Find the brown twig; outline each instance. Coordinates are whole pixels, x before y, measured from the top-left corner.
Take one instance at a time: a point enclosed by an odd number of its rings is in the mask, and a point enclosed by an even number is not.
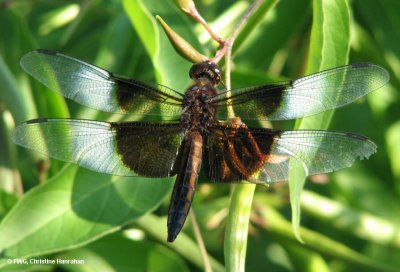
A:
[[[225,40],[215,33],[210,26],[199,13],[193,1],[189,1],[184,3],[184,7],[181,7],[185,12],[187,14],[200,23],[206,30],[209,34],[211,38],[220,44],[220,48],[217,52],[215,56],[210,60],[216,63],[218,63],[225,55],[229,61],[230,56],[231,58],[231,53],[228,52],[231,51],[233,44],[243,27],[250,17],[257,9],[261,4],[264,0],[256,0],[248,9],[239,22],[235,28],[235,29],[231,36],[226,40]]]
[[[189,15],[201,24],[203,25],[203,26],[207,31],[210,34],[211,38],[217,42],[222,46],[224,46],[225,40],[219,36],[214,32],[210,26],[199,13],[195,7],[188,9],[187,14]]]

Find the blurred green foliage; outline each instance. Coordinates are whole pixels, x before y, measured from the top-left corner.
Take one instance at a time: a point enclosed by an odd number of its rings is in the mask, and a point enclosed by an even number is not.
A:
[[[190,82],[187,75],[191,64],[177,55],[154,18],[158,14],[177,32],[203,54],[212,57],[218,44],[212,42],[201,26],[186,16],[172,1],[107,0],[81,1],[42,0],[38,1],[0,1],[0,271],[22,271],[27,270],[54,271],[61,268],[66,271],[145,271],[203,271],[204,264],[189,220],[175,243],[166,245],[166,214],[172,180],[146,180],[111,177],[76,168],[17,147],[9,140],[14,124],[36,117],[66,117],[115,120],[118,116],[99,113],[66,100],[27,76],[19,66],[19,60],[24,53],[39,48],[53,49],[105,68],[115,73],[151,82],[155,81],[183,92]],[[400,164],[397,157],[400,153],[400,12],[400,2],[391,0],[354,0],[347,2],[346,14],[341,10],[335,12],[349,17],[348,62],[369,61],[385,67],[391,74],[390,84],[357,102],[335,111],[329,129],[354,132],[369,136],[378,146],[378,152],[367,161],[358,162],[351,168],[328,175],[309,178],[299,203],[302,211],[300,234],[305,244],[299,243],[294,237],[291,222],[288,185],[281,183],[268,190],[260,186],[254,194],[246,257],[246,271],[385,271],[400,271],[400,196]],[[318,51],[311,36],[332,37],[321,45],[327,52],[322,58],[340,61],[328,51],[344,41],[338,26],[323,20],[321,29],[313,25],[313,19],[329,18],[331,11],[311,9],[320,0],[283,0],[257,14],[249,27],[243,29],[234,48],[232,87],[250,86],[284,78],[295,78],[305,74]],[[224,271],[224,235],[228,214],[230,186],[220,184],[201,184],[192,207],[198,220],[211,265],[215,271]],[[199,11],[221,36],[227,37],[252,1],[226,1],[204,0],[195,2]],[[86,265],[7,265],[7,258],[84,259]],[[274,123],[277,128],[293,129],[294,122]]]

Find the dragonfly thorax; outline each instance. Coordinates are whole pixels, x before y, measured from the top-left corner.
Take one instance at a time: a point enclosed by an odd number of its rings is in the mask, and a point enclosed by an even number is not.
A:
[[[215,108],[209,105],[209,98],[216,94],[216,90],[213,86],[211,82],[206,78],[198,78],[195,84],[188,88],[185,94],[183,104],[183,108],[181,118],[181,124],[183,128],[189,130],[193,130],[204,131],[207,127],[215,122]]]

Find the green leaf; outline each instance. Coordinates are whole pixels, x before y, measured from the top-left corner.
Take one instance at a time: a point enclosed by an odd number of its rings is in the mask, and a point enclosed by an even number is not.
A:
[[[89,268],[92,271],[126,271],[128,268],[136,271],[156,271],[160,272],[177,271],[190,271],[180,256],[176,253],[164,246],[147,241],[134,241],[127,238],[125,233],[116,233],[102,238],[95,242],[84,247],[57,255],[56,259],[71,260],[76,259],[85,261],[85,266],[80,265],[68,264],[61,265],[65,270],[82,271],[88,271]]]
[[[130,19],[132,24],[141,40],[148,54],[152,60],[155,60],[159,53],[160,48],[159,33],[156,23],[153,18],[152,14],[148,11],[144,4],[141,0],[136,0],[132,1],[123,1],[124,7]]]
[[[393,73],[397,78],[397,82],[400,78],[400,63],[399,59],[400,53],[400,47],[398,46],[400,42],[400,34],[398,30],[400,23],[400,18],[397,11],[400,9],[400,3],[397,1],[393,1],[355,0],[354,5],[358,12],[359,17],[372,35],[375,42],[379,45],[380,52],[384,52],[383,56],[385,60],[390,66],[393,71]]]
[[[349,169],[333,173],[334,181],[330,185],[332,193],[334,198],[346,203],[355,209],[381,217],[391,221],[394,224],[400,224],[400,216],[397,212],[400,208],[400,203],[398,202],[398,198],[394,191],[388,190],[386,185],[380,179],[376,177],[361,163]],[[382,238],[389,234],[390,236],[390,231],[380,234]],[[357,194],[357,198],[353,197]],[[370,197],[374,194],[374,198]]]
[[[20,68],[19,63],[21,56],[27,52],[37,48],[26,25],[24,20],[10,10],[5,11],[1,11],[0,20],[2,27],[0,31],[0,49],[8,64],[11,64],[10,70],[14,72],[13,78],[7,70],[9,68],[3,68],[0,62],[0,68],[2,68],[0,72],[2,78],[0,82],[6,85],[4,96],[8,99],[6,101],[17,123],[36,117],[41,114],[50,114],[54,117],[65,117],[69,116],[67,107],[63,98],[56,94],[51,92],[43,92],[46,88],[36,81],[30,78],[32,84],[27,84],[27,78],[29,78]]]
[[[168,243],[168,245],[182,256],[190,261],[197,266],[204,270],[204,265],[200,250],[197,244],[191,239],[183,232],[181,232],[176,240],[172,243]],[[166,239],[163,233],[167,233],[166,218],[159,218],[151,214],[147,214],[136,221],[137,225],[146,230],[147,233],[158,240],[166,244]],[[214,258],[212,256],[208,256],[211,266],[214,271],[226,271],[222,265]]]
[[[187,86],[189,82],[189,76],[181,76],[187,75],[191,64],[178,56],[166,35],[160,30],[160,26],[156,22],[154,14],[159,14],[172,28],[183,36],[184,31],[181,31],[182,27],[182,18],[174,14],[174,16],[164,12],[176,6],[170,1],[164,1],[150,0],[144,2],[140,0],[126,0],[122,2],[133,26],[146,50],[154,66],[158,82],[174,89],[183,91]],[[186,25],[186,31],[193,34],[191,30]],[[187,39],[190,43],[195,39]],[[197,47],[195,43],[193,47]],[[174,27],[178,25],[181,27]]]
[[[308,271],[329,272],[330,270],[328,265],[325,261],[320,254],[316,253],[313,251],[302,247],[297,244],[287,244],[283,246],[288,253],[288,254],[291,261],[296,268],[300,271]]]
[[[166,195],[172,183],[162,179],[153,179],[139,178],[133,179],[100,174],[70,166],[61,171],[49,182],[29,191],[7,215],[0,224],[0,255],[2,259],[0,266],[5,264],[4,258],[24,258],[57,252],[83,245],[110,233],[117,231],[123,226],[155,208]]]
[[[279,1],[277,0],[266,0],[268,1],[263,1],[263,2],[254,13],[248,20],[239,34],[235,41],[235,43],[233,49],[233,53],[235,53],[240,47],[244,42],[261,23],[266,15]]]
[[[11,115],[9,111],[4,111],[0,109],[0,150],[2,151],[2,155],[0,157],[0,177],[2,177],[0,180],[0,194],[4,192],[4,201],[8,203],[8,198],[6,193],[10,194],[14,193],[17,196],[20,192],[20,183],[21,181],[16,168],[16,147],[11,141],[11,135],[12,131],[15,127],[14,122]],[[1,196],[0,198],[0,219],[2,216],[6,203],[1,203]]]
[[[239,35],[234,46],[234,53],[237,48],[237,56],[235,56],[235,62],[240,62],[239,69],[247,68],[259,72],[264,71],[273,64],[274,58],[279,50],[285,51],[288,44],[295,33],[296,30],[302,28],[306,21],[307,15],[310,11],[310,0],[288,0],[284,1],[264,1],[261,9],[255,15],[255,19],[251,18],[250,24],[245,26]],[[283,60],[278,64],[283,66]],[[267,79],[264,83],[269,81]],[[294,21],[292,18],[296,18]]]
[[[386,245],[390,245],[394,247],[400,247],[400,229],[397,222],[394,220],[391,221],[382,217],[379,217],[372,214],[351,208],[337,201],[332,200],[309,191],[304,191],[302,195],[302,208],[309,214],[313,215],[318,220],[323,221],[331,226],[343,231],[350,233],[355,237],[357,237],[380,244]],[[399,209],[399,205],[394,202],[393,204],[395,208]]]
[[[20,91],[16,79],[3,59],[2,55],[0,55],[0,83],[2,87],[0,94],[0,102],[4,103],[13,115],[16,122],[21,122],[29,118],[36,116],[36,111],[31,94],[28,90]]]
[[[363,271],[397,271],[396,268],[385,263],[378,262],[352,249],[343,243],[337,242],[322,234],[302,227],[298,230],[306,243],[307,248],[331,257],[355,264],[357,268],[362,268]],[[268,231],[268,232],[283,243],[296,246],[301,250],[304,245],[297,243],[291,229],[290,223],[283,218],[277,211],[270,207],[266,206],[260,206],[261,208],[259,212],[263,222],[268,222],[264,226]]]
[[[307,74],[346,64],[348,60],[350,39],[350,33],[349,22],[350,18],[348,5],[346,0],[330,0],[324,1],[314,0],[313,5],[313,20],[307,69]],[[306,176],[301,166],[297,165],[294,169],[291,170],[289,176],[289,183],[292,212],[292,219],[293,229],[298,240],[301,241],[299,230],[300,222],[300,198],[302,189],[304,185]],[[302,119],[297,122],[296,129],[326,129],[329,125],[331,119],[333,115],[333,111],[329,111],[318,115]]]
[[[232,195],[230,204],[229,215],[227,223],[227,228],[225,232],[224,249],[225,263],[227,271],[245,271],[245,266],[247,243],[248,229],[250,220],[250,216],[253,196],[256,185],[252,184],[238,184],[235,188]]]
[[[387,130],[385,135],[386,137],[388,149],[388,154],[390,161],[392,172],[398,181],[399,179],[400,181],[400,166],[398,162],[398,157],[400,150],[400,133],[399,135],[400,127],[400,121],[398,121],[390,126]],[[400,184],[399,182],[395,185],[397,185],[396,191],[400,193]]]
[[[4,217],[18,201],[17,197],[13,194],[5,192],[4,190],[0,190],[0,219],[1,221]]]

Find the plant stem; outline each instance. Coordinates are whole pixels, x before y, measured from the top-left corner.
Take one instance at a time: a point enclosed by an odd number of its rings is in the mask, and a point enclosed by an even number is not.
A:
[[[200,250],[204,263],[204,271],[208,272],[212,272],[213,271],[210,263],[206,248],[197,222],[196,217],[194,213],[193,209],[190,210],[189,214],[192,224],[196,240]]]

